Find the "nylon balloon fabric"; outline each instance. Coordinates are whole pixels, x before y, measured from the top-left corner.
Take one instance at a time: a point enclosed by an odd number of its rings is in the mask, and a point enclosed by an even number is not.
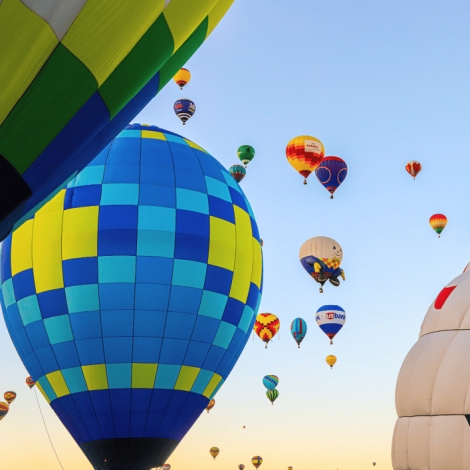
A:
[[[0,84],[0,241],[26,220],[92,160],[153,98],[202,44],[228,10],[233,0],[144,0],[132,3],[127,0],[99,1],[83,0],[65,1],[10,0],[0,3]]]
[[[39,389],[96,469],[121,469],[144,470],[162,465],[224,382],[241,353],[252,330],[261,296],[262,257],[256,220],[244,193],[226,170],[198,145],[176,134],[154,127],[135,124],[127,127],[63,190],[2,243],[1,303],[9,333],[22,360]]]
[[[330,198],[333,199],[333,195],[336,190],[343,182],[347,176],[348,168],[346,162],[341,158],[333,156],[329,156],[324,158],[321,162],[320,166],[314,171],[318,180],[331,194]]]
[[[277,316],[273,314],[269,313],[262,313],[257,315],[255,323],[253,328],[255,332],[262,341],[265,342],[265,346],[267,347],[268,342],[276,335],[280,327],[280,322]]]

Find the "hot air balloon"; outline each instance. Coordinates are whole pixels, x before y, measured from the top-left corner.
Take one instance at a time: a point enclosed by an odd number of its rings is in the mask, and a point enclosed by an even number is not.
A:
[[[16,399],[17,395],[15,392],[11,391],[8,391],[4,393],[4,398],[5,400],[8,404],[9,405]]]
[[[417,161],[411,161],[407,163],[406,167],[406,171],[415,179],[422,169],[422,164]]]
[[[372,466],[376,466],[376,462],[371,463],[374,465]]]
[[[319,308],[316,313],[316,321],[318,325],[322,330],[326,334],[330,340],[330,344],[333,344],[333,339],[337,333],[341,330],[346,320],[346,314],[344,310],[339,306],[335,305],[326,305]]]
[[[265,347],[266,349],[269,342],[277,333],[280,327],[280,322],[277,316],[273,314],[269,313],[264,313],[257,315],[255,323],[253,327],[255,332],[262,341],[265,342]]]
[[[188,4],[187,0],[137,2],[93,2],[81,0],[63,2],[55,0],[46,2],[3,2],[0,11],[0,43],[9,45],[2,48],[2,70],[0,79],[0,186],[3,190],[0,205],[0,241],[27,220],[95,157],[155,96],[203,43],[231,5],[232,0],[202,0]]]
[[[291,333],[294,339],[297,343],[299,348],[300,348],[300,344],[303,340],[306,335],[307,331],[307,323],[301,318],[295,318],[291,324]]]
[[[441,214],[434,214],[434,215],[430,217],[429,222],[434,231],[438,234],[438,238],[440,238],[440,235],[446,226],[447,224],[447,218],[445,215]]]
[[[266,375],[263,379],[262,381],[264,386],[269,390],[274,390],[277,386],[279,382],[279,378],[277,376],[273,375]]]
[[[337,360],[337,358],[333,355],[329,355],[326,357],[326,361],[328,365],[329,365],[332,369],[335,364]]]
[[[9,406],[8,404],[4,402],[0,402],[0,421],[6,416],[9,410]]]
[[[36,384],[36,383],[30,376],[28,377],[27,377],[25,381],[29,388],[32,389]]]
[[[271,401],[271,404],[274,404],[274,401],[278,398],[279,394],[279,391],[276,389],[272,390],[268,390],[266,393],[267,398]]]
[[[299,254],[300,262],[309,275],[317,282],[321,284],[320,293],[324,292],[322,287],[328,279],[333,286],[339,286],[340,282],[338,278],[340,275],[344,281],[345,277],[344,271],[340,267],[343,256],[343,252],[341,247],[338,242],[330,238],[322,236],[318,236],[308,240],[301,246]]]
[[[182,121],[184,126],[188,120],[195,114],[196,108],[195,103],[188,99],[179,99],[174,104],[174,111],[178,118]]]
[[[225,168],[196,144],[178,135],[156,127],[135,124],[127,127],[87,168],[2,244],[2,261],[0,273],[1,305],[7,327],[22,360],[38,387],[95,468],[101,468],[104,459],[117,465],[138,470],[162,466],[231,372],[251,333],[261,295],[262,258],[257,225],[246,197]]]
[[[238,157],[242,163],[246,166],[252,161],[255,155],[255,150],[252,146],[248,145],[243,145],[238,148],[237,153]]]
[[[215,405],[215,401],[213,398],[208,404],[206,408],[207,413],[209,413],[209,412]]]
[[[333,195],[336,190],[343,182],[347,176],[348,168],[346,162],[340,158],[335,156],[328,156],[321,161],[320,166],[314,171],[318,180],[330,193],[330,198],[333,199]]]
[[[167,463],[162,466],[162,470],[171,470],[171,465]]]
[[[286,156],[289,162],[304,178],[304,184],[307,184],[307,179],[310,174],[317,169],[324,157],[324,147],[321,141],[314,137],[305,135],[293,138],[288,144],[286,148]]]
[[[176,83],[180,88],[181,91],[185,85],[189,82],[191,78],[191,74],[190,71],[185,68],[181,68],[174,76],[173,78]]]
[[[289,465],[288,470],[293,470],[293,468],[294,467],[290,466]]]
[[[246,169],[241,165],[232,165],[228,170],[237,183],[240,183],[242,179],[243,180],[246,175]]]
[[[217,456],[218,456],[220,451],[219,448],[215,447],[212,447],[210,450],[210,454],[214,459],[214,461]]]
[[[246,467],[242,464],[239,464],[238,467],[239,470],[244,470],[245,468]]]
[[[263,460],[260,456],[256,456],[252,458],[252,463],[255,468],[257,468],[262,464]]]

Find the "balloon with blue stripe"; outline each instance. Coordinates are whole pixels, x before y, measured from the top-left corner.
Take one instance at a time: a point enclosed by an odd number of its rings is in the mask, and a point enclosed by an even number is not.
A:
[[[277,376],[273,375],[266,375],[263,379],[263,384],[266,388],[268,390],[274,390],[277,386],[279,382],[279,378]]]
[[[337,333],[341,330],[346,320],[346,313],[343,308],[337,305],[324,305],[318,309],[316,315],[316,319],[317,323],[322,330],[328,337],[330,340],[330,344],[333,344],[333,339]]]
[[[298,318],[294,319],[291,325],[291,333],[294,339],[297,343],[299,348],[300,348],[300,343],[302,342],[306,335],[307,331],[307,323],[301,318]]]
[[[174,104],[174,111],[178,118],[182,121],[183,125],[193,116],[196,110],[196,106],[195,103],[188,99],[179,99]]]

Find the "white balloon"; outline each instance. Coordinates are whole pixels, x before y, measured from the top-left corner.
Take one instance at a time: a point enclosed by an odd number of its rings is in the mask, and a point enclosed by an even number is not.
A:
[[[419,339],[407,355],[400,371],[396,388],[396,408],[399,417],[395,426],[392,447],[392,462],[394,470],[470,470],[470,270],[466,270],[443,289],[430,307],[422,324]]]

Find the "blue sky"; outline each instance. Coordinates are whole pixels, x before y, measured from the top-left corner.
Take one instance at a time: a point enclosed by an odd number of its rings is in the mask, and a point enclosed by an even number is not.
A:
[[[376,461],[378,469],[391,469],[390,448],[395,419],[394,392],[397,374],[405,356],[417,338],[426,310],[442,287],[461,272],[470,259],[468,201],[470,99],[469,86],[470,2],[459,1],[338,2],[238,0],[207,42],[186,65],[194,77],[182,92],[171,82],[133,122],[149,123],[180,133],[205,148],[227,167],[237,162],[236,149],[241,144],[254,145],[257,154],[241,184],[254,209],[264,243],[265,279],[261,310],[277,314],[281,321],[280,335],[266,349],[258,338],[249,342],[233,372],[216,397],[217,405],[208,416],[205,412],[169,460],[174,470],[183,468],[229,470],[243,462],[249,469],[252,455],[263,456],[262,470],[287,468],[364,469]],[[59,468],[45,434],[33,395],[24,387],[25,372],[1,323],[0,329],[3,357],[0,367],[1,387],[18,391],[17,418],[0,423],[0,440],[6,459],[16,462],[16,468]],[[348,163],[349,174],[333,200],[312,175],[307,186],[286,161],[285,146],[293,136],[311,134],[323,141],[327,155],[338,155]],[[317,235],[331,236],[343,246],[346,281],[337,289],[328,284],[323,295],[298,262],[298,251],[304,240]],[[50,431],[66,470],[90,468],[83,456],[41,397]],[[313,319],[317,308],[328,303],[341,305],[347,312],[346,324],[332,347]],[[185,96],[197,103],[196,115],[183,127],[172,111],[174,101]],[[308,322],[308,332],[300,351],[289,334],[290,321],[300,316]],[[278,374],[280,396],[273,407],[267,399],[261,380],[265,374]],[[450,220],[440,240],[430,227],[428,217],[442,211]],[[419,159],[424,169],[414,182],[404,169],[406,162]],[[339,360],[332,371],[324,362],[327,354],[335,354]],[[17,452],[24,445],[41,448],[39,460],[34,452]],[[214,463],[208,453],[213,445],[222,450]]]

